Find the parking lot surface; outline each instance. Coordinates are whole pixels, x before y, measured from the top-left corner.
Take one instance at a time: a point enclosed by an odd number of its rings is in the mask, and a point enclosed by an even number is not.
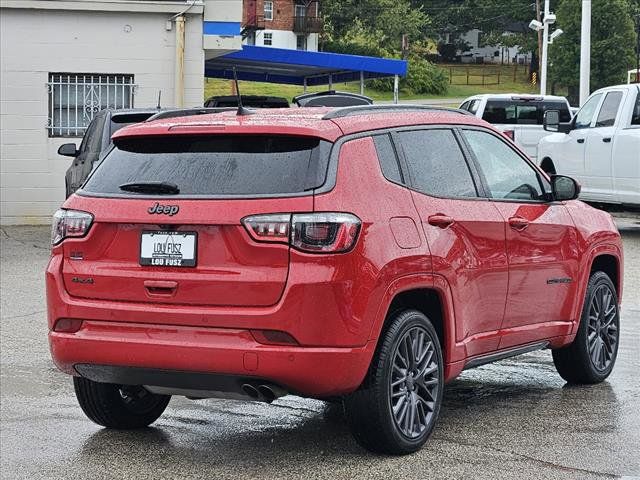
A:
[[[549,351],[537,352],[465,372],[458,379],[447,385],[439,423],[424,450],[407,457],[375,456],[363,450],[352,440],[338,406],[287,396],[269,405],[250,402],[173,398],[165,414],[151,428],[132,432],[107,431],[86,420],[75,400],[71,379],[54,368],[48,352],[43,273],[49,256],[49,229],[44,227],[6,227],[1,230],[1,264],[0,477],[5,478],[119,478],[257,478],[386,478],[530,478],[543,479],[640,478],[640,219],[620,218],[618,222],[625,243],[625,289],[621,322],[622,335],[617,365],[611,377],[603,384],[587,387],[567,386],[554,369]]]

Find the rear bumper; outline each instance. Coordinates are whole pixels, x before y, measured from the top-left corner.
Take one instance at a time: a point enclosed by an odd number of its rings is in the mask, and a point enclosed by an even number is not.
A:
[[[79,331],[74,333],[49,332],[49,339],[52,356],[56,365],[64,372],[77,376],[76,366],[88,364],[207,374],[215,374],[266,380],[281,386],[293,393],[318,398],[340,395],[354,391],[362,382],[375,346],[373,341],[363,347],[345,348],[270,346],[257,343],[248,330],[139,324],[86,320]],[[148,382],[142,383],[154,384],[151,376]]]

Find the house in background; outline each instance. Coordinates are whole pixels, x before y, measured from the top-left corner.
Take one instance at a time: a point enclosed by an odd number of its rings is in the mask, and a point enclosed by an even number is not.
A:
[[[501,45],[485,45],[483,41],[483,32],[479,29],[472,29],[458,36],[456,44],[466,44],[466,48],[457,50],[456,56],[461,63],[482,63],[505,64],[518,64],[522,65],[531,63],[532,53],[524,51],[518,46],[513,46],[509,47]],[[502,35],[506,37],[521,33],[525,33],[529,32],[527,25],[521,22],[515,22],[506,28]],[[444,43],[449,44],[452,40],[451,35],[446,33],[441,37]]]
[[[322,20],[319,15],[319,0],[243,0],[243,24],[242,35],[244,44],[279,48],[317,51],[319,36],[323,26]]]

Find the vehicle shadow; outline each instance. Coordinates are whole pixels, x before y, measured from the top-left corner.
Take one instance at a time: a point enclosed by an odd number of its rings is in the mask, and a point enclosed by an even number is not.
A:
[[[339,463],[376,458],[357,445],[350,435],[340,404],[318,404],[318,410],[302,409],[280,405],[264,406],[260,404],[252,409],[238,408],[244,412],[240,415],[231,408],[217,408],[213,401],[201,408],[172,408],[151,428],[133,431],[100,430],[90,435],[83,445],[78,460],[92,464],[105,461],[104,456],[127,454],[118,460],[134,468],[142,459],[160,463],[170,470],[179,465],[183,468],[229,467],[238,469],[248,476],[254,469],[261,469],[260,474],[277,473],[281,467],[289,471],[296,462],[307,464]],[[509,379],[508,369],[503,369],[504,376],[498,378],[498,371],[483,372],[475,378],[461,378],[447,385],[438,426],[426,448],[437,455],[451,439],[477,438],[504,433],[505,429],[519,432],[523,422],[535,421],[541,429],[563,428],[578,424],[595,431],[604,432],[616,430],[618,404],[615,393],[608,383],[587,387],[572,387],[551,379],[546,382],[535,380]],[[586,410],[575,407],[586,403],[598,408]],[[269,408],[277,411],[263,415]],[[560,415],[564,423],[557,423]]]

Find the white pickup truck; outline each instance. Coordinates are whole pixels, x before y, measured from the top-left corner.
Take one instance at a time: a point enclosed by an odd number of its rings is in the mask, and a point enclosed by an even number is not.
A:
[[[547,95],[543,96],[516,94],[485,94],[468,97],[459,107],[490,123],[495,127],[513,140],[536,162],[537,156],[537,149],[539,141],[550,133],[544,131],[543,126],[544,113],[549,110],[559,110],[561,122],[569,122],[572,116],[569,104],[565,97]]]
[[[563,122],[556,112],[548,111],[545,115],[544,127],[546,131],[557,132],[542,139],[538,147],[540,165],[548,173],[572,176],[582,184],[581,199],[592,202],[622,205],[640,209],[640,84],[630,84],[610,87],[598,90],[591,95],[570,123]]]

